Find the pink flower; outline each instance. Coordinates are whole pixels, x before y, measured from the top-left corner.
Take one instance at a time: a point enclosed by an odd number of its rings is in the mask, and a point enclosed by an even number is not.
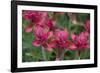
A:
[[[56,41],[54,40],[49,40],[51,41],[47,42],[45,46],[43,46],[46,50],[50,52],[55,48],[56,48]]]
[[[47,12],[41,12],[41,17],[39,18],[41,18],[39,23],[37,24],[44,25],[47,20],[48,14]]]
[[[24,10],[22,14],[24,19],[29,20],[31,24],[27,25],[25,28],[25,32],[31,32],[33,28],[34,25],[38,26],[37,25],[45,26],[46,21],[47,19],[48,13],[46,12],[33,11],[29,11],[25,10],[25,12]]]
[[[35,11],[31,11],[23,10],[22,15],[23,18],[27,20],[31,20],[32,18],[32,13]]]
[[[90,34],[90,20],[87,20],[85,24],[85,28],[87,32],[88,31]]]
[[[34,35],[36,36],[36,40],[34,42],[33,40],[33,45],[37,47],[45,45],[43,44],[46,43],[48,40],[53,34],[53,33],[48,31],[47,29],[43,28],[40,26],[36,26],[34,30]]]
[[[56,22],[54,20],[50,19],[48,19],[46,23],[46,24],[49,28],[49,30],[54,30],[55,28],[55,26]]]
[[[89,38],[88,32],[83,32],[79,35],[73,34],[71,36],[73,42],[72,43],[69,48],[71,50],[82,49],[89,48],[88,36]]]
[[[61,31],[57,31],[55,34],[55,39],[57,44],[56,44],[58,48],[67,48],[68,46],[68,32],[64,30],[59,30]]]
[[[29,11],[25,10],[27,11],[23,11],[23,17],[24,19],[32,21],[34,24],[39,25],[43,25],[45,22],[47,18],[48,14],[47,12],[37,11]]]

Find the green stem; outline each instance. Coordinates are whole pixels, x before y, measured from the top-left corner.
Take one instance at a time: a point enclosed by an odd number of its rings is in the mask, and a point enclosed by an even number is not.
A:
[[[60,60],[60,53],[59,49],[56,49],[56,60]]]
[[[62,61],[64,59],[65,49],[62,51],[61,58]]]
[[[62,51],[62,48],[61,48],[57,49],[56,61],[57,60],[63,60],[65,52],[64,48]]]
[[[80,60],[80,50],[77,50],[76,55],[77,59]]]
[[[80,60],[80,56],[79,55],[78,60]]]
[[[41,51],[42,49],[42,56],[44,61],[48,60],[46,58],[46,53],[44,48],[42,47]]]

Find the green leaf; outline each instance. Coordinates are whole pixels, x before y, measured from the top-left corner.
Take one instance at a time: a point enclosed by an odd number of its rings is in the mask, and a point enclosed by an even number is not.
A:
[[[67,50],[69,51],[66,51],[65,55],[64,60],[73,60],[77,59],[76,52],[77,54],[77,51],[73,51]]]
[[[69,23],[69,20],[67,15],[65,14],[63,15],[58,15],[57,18],[57,26],[61,28],[68,28],[69,26],[68,27]]]
[[[80,57],[80,59],[90,59],[90,49],[83,49],[85,50],[81,50]]]
[[[41,48],[34,47],[32,44],[32,43],[35,39],[35,37],[33,33],[31,32],[29,33],[22,31],[22,50],[23,56],[22,60],[23,62],[27,62],[40,61],[42,60],[41,52]]]
[[[31,23],[30,22],[29,20],[22,19],[22,23],[25,27],[26,26]]]
[[[84,31],[85,31],[85,29],[82,25],[76,24],[75,25],[73,24],[71,25],[70,26],[70,31],[73,33],[79,34]]]
[[[77,18],[78,22],[83,22],[83,24],[86,20],[90,18],[90,15],[87,13],[79,13],[78,15],[77,13]]]

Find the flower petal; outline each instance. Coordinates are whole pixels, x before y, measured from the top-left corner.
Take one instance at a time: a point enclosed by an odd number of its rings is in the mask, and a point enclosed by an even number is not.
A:
[[[73,44],[73,46],[72,44],[69,48],[69,50],[76,50],[77,48],[77,46]]]
[[[46,51],[51,52],[53,51],[53,48],[48,48],[50,47],[46,48]]]
[[[56,46],[56,41],[54,41],[56,40],[52,41],[46,45],[50,48],[55,48]]]
[[[72,34],[71,37],[73,41],[76,41],[78,36],[76,34]]]
[[[52,37],[53,36],[53,32],[51,31],[49,32],[48,33],[48,38]]]
[[[32,45],[36,47],[39,47],[41,45],[38,40],[34,40],[36,41],[33,41]]]
[[[31,32],[33,28],[33,26],[34,25],[30,24],[29,25],[25,27],[25,32]]]

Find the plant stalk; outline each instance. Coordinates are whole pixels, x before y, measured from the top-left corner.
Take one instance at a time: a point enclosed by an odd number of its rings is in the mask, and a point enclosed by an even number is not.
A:
[[[46,58],[46,53],[44,47],[41,48],[42,52],[42,56],[44,61],[48,60]]]

